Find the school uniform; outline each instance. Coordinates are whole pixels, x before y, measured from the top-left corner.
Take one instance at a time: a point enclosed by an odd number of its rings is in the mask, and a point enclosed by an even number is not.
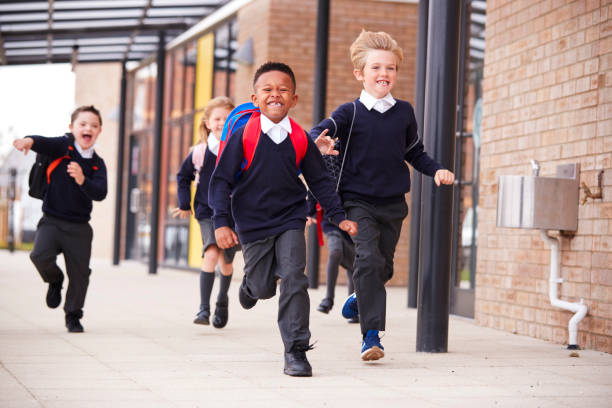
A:
[[[243,140],[244,127],[240,128],[229,139],[221,155],[210,182],[209,202],[214,211],[213,220],[215,228],[230,226],[230,213],[235,221],[235,229],[243,248],[245,277],[241,289],[252,299],[266,299],[275,295],[277,279],[281,279],[278,318],[279,326],[286,353],[297,347],[307,347],[310,339],[308,281],[304,273],[305,263],[305,247],[304,230],[307,212],[306,201],[306,188],[298,176],[296,165],[296,152],[290,137],[291,125],[287,116],[277,125],[261,114],[261,132],[250,167],[237,178],[244,157]],[[336,225],[347,218],[327,173],[321,154],[313,141],[308,138],[305,155],[300,164],[300,169],[309,187],[327,211],[328,216]],[[231,195],[231,211],[228,207]]]
[[[181,210],[191,210],[191,183],[196,181],[197,183],[193,204],[194,216],[200,225],[200,229],[203,245],[202,258],[209,245],[216,245],[212,220],[213,211],[208,204],[208,200],[209,182],[215,167],[220,143],[218,139],[211,135],[208,139],[208,143],[204,146],[197,145],[195,149],[205,148],[204,156],[201,168],[197,171],[194,163],[193,156],[196,152],[194,151],[190,152],[181,165],[177,175],[177,183],[178,203]],[[226,263],[232,263],[236,252],[239,247],[234,247],[222,250],[223,255]]]
[[[54,159],[65,155],[69,152],[70,159],[62,160],[51,174],[47,190],[43,198],[43,216],[38,224],[33,248],[30,257],[44,281],[48,283],[57,283],[63,281],[63,274],[56,262],[57,255],[64,253],[67,274],[69,281],[64,306],[66,317],[80,319],[83,315],[83,308],[91,271],[89,267],[93,234],[92,228],[88,223],[92,209],[92,200],[101,201],[107,196],[107,173],[104,161],[95,152],[92,148],[84,151],[77,143],[71,142],[67,136],[50,138],[39,136],[27,136],[34,140],[32,151],[50,156]],[[67,166],[72,161],[78,163],[82,169],[85,179],[80,187],[67,171]]]
[[[339,266],[341,266],[347,271],[347,284],[349,294],[353,293],[354,289],[353,282],[353,271],[355,255],[355,248],[352,239],[349,234],[341,230],[324,216],[320,222],[320,227],[326,238],[328,251],[328,260],[326,272],[326,299],[333,305],[334,296],[338,273]],[[308,198],[309,212],[309,216],[316,218],[316,201],[310,193]]]
[[[354,122],[339,189],[348,218],[358,223],[358,234],[353,238],[356,252],[353,276],[362,332],[365,336],[367,330],[385,331],[386,301],[385,283],[393,276],[393,259],[403,220],[409,211],[404,196],[410,189],[410,171],[407,162],[420,172],[433,177],[442,166],[425,153],[422,141],[419,137],[413,108],[409,102],[394,99],[390,93],[380,101],[363,91],[359,99],[340,106],[327,118],[311,130],[311,136],[315,138],[325,129],[329,129],[329,135],[340,139],[342,152],[345,149],[353,116]]]

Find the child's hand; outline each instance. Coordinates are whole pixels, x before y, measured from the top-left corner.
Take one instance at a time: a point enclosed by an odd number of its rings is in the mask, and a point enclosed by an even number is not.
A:
[[[437,186],[440,186],[440,184],[453,184],[455,178],[453,173],[448,170],[444,169],[440,169],[442,170],[439,170],[435,173],[434,180]]]
[[[183,210],[179,208],[174,208],[171,212],[171,214],[173,218],[177,218],[178,217],[183,219],[188,218],[189,218],[192,213],[191,209],[185,210]]]
[[[334,150],[335,140],[328,136],[327,137],[328,129],[326,129],[316,138],[315,143],[322,155],[337,155],[340,153],[336,150]]]
[[[31,148],[33,144],[33,139],[28,137],[20,139],[17,139],[13,141],[13,145],[18,151],[23,152],[25,156],[28,153]]]
[[[351,236],[356,236],[358,232],[358,226],[356,222],[348,220],[345,220],[341,221],[339,225],[338,225],[341,230],[345,231]]]
[[[311,217],[307,217],[306,222],[306,227],[308,227],[313,224],[315,224],[317,223],[316,218]]]
[[[82,185],[84,183],[85,177],[80,166],[77,162],[72,161],[68,164],[67,169],[67,171],[70,176],[73,177],[78,185]]]
[[[225,249],[233,247],[239,244],[238,238],[235,232],[229,227],[225,226],[226,227],[221,227],[215,230],[215,237],[218,248]]]

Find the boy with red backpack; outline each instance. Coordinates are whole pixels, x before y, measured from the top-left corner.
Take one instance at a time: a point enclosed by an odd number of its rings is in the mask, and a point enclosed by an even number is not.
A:
[[[209,102],[204,110],[200,124],[200,143],[195,146],[183,162],[177,175],[177,188],[179,207],[172,210],[173,217],[188,218],[192,215],[191,198],[191,182],[195,183],[196,189],[193,201],[193,213],[200,226],[201,235],[203,244],[203,258],[200,276],[200,308],[194,320],[195,324],[210,325],[210,299],[215,277],[215,270],[219,273],[219,289],[212,324],[215,328],[223,328],[228,322],[228,290],[231,282],[233,271],[232,263],[236,252],[237,247],[220,250],[216,244],[212,219],[213,212],[208,203],[208,185],[215,166],[220,145],[220,138],[225,121],[234,106],[231,100],[227,97],[216,97]]]
[[[285,351],[284,373],[291,376],[312,376],[312,370],[305,353],[310,348],[308,280],[304,274],[305,256],[306,188],[298,176],[300,171],[314,195],[326,210],[328,217],[343,230],[354,236],[357,232],[355,223],[347,220],[317,147],[300,126],[288,117],[288,112],[297,102],[295,77],[290,67],[283,63],[269,62],[259,67],[254,76],[252,102],[261,111],[252,113],[247,123],[229,135],[212,176],[209,189],[209,202],[214,211],[215,237],[220,248],[228,248],[241,242],[245,261],[244,276],[239,292],[240,304],[246,309],[252,308],[259,299],[266,299],[275,296],[277,281],[281,279],[278,322]],[[230,227],[230,214],[235,218],[236,233]]]
[[[89,223],[93,200],[102,201],[107,195],[107,174],[104,162],[94,151],[95,143],[101,131],[102,120],[99,112],[94,106],[81,106],[71,114],[70,133],[60,137],[27,136],[13,142],[14,147],[25,154],[30,150],[49,156],[52,162],[46,170],[47,187],[43,197],[43,216],[38,224],[33,248],[30,257],[42,278],[49,285],[46,297],[46,302],[49,308],[57,308],[61,302],[61,291],[64,278],[63,273],[56,263],[56,257],[63,252],[69,281],[64,307],[66,326],[69,332],[84,332],[80,322],[91,273],[89,266],[93,233]]]

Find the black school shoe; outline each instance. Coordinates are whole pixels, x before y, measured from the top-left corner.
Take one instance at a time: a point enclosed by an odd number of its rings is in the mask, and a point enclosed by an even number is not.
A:
[[[313,346],[294,346],[289,352],[285,352],[284,356],[285,360],[284,370],[284,374],[297,377],[312,377],[312,368],[306,357],[306,351],[311,350]]]
[[[66,325],[68,332],[75,333],[80,333],[84,332],[84,329],[80,322],[78,318],[71,316],[66,316]]]
[[[51,283],[49,285],[46,297],[46,303],[49,308],[56,308],[60,305],[61,301],[61,292],[63,280],[63,275],[60,281]]]
[[[317,311],[327,314],[329,313],[333,306],[333,300],[332,300],[328,298],[324,298],[321,302],[319,306],[317,307]]]
[[[257,302],[257,299],[250,297],[246,292],[244,288],[245,287],[246,275],[244,275],[242,283],[240,286],[239,291],[239,301],[242,307],[247,310],[253,308]]]
[[[210,324],[209,319],[210,313],[209,309],[201,309],[196,316],[196,317],[193,322],[195,324],[208,325]]]
[[[219,329],[225,327],[227,323],[228,319],[228,300],[220,302],[217,302],[213,319],[212,323],[214,327]]]

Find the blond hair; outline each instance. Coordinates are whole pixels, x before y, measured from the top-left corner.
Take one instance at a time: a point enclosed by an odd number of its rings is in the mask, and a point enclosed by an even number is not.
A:
[[[201,142],[206,142],[210,131],[206,126],[206,121],[208,121],[210,117],[213,110],[217,108],[225,108],[230,111],[234,109],[234,105],[230,98],[223,96],[212,98],[205,108],[202,115],[200,122],[199,127]]]
[[[364,69],[367,59],[368,52],[372,50],[383,50],[392,52],[396,58],[397,70],[403,58],[403,52],[395,40],[386,32],[373,32],[362,29],[362,31],[350,47],[350,52],[351,60],[355,69],[362,71]]]

